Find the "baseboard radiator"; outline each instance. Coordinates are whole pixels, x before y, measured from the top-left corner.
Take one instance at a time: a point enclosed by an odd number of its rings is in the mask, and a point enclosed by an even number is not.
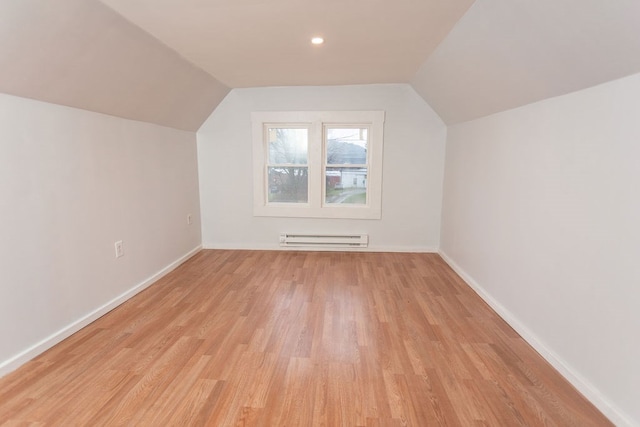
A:
[[[366,248],[368,245],[368,235],[364,234],[306,234],[284,233],[280,235],[280,246],[287,247],[330,248]]]

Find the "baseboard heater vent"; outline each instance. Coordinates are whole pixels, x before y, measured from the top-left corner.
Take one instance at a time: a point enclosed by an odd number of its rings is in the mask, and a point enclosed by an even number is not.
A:
[[[326,247],[359,248],[363,248],[368,246],[368,235],[364,234],[304,234],[284,233],[280,235],[280,246],[289,247],[307,247],[314,248]]]

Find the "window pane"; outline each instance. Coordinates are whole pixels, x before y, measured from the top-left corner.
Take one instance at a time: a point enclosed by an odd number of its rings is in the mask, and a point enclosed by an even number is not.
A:
[[[268,189],[268,202],[274,202],[297,203],[307,203],[308,199],[308,168],[304,167],[268,167],[268,178],[269,182]]]
[[[330,204],[366,204],[367,190],[367,168],[326,168],[325,181],[326,186],[325,203]]]
[[[276,128],[268,127],[269,149],[269,164],[307,164],[308,142],[308,129],[302,129]]]
[[[328,128],[326,136],[326,148],[327,164],[367,164],[368,128]]]

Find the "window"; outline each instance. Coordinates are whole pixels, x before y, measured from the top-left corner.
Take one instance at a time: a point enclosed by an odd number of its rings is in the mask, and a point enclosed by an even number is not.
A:
[[[268,195],[267,199],[268,203],[308,203],[308,197],[308,128],[280,127],[275,127],[268,126],[265,130],[268,140],[267,163]]]
[[[384,111],[329,111],[325,112],[269,112],[253,113],[254,215],[260,216],[380,219],[381,213],[382,156]]]

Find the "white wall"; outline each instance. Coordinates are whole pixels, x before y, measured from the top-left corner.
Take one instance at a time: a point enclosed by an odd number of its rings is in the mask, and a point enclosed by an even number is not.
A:
[[[133,288],[146,285],[153,276],[164,271],[200,245],[199,209],[195,134],[60,106],[0,94],[0,375],[13,369],[124,299]],[[116,260],[114,250],[115,240],[123,240],[125,256]],[[186,213],[194,213],[194,225],[187,226]]]
[[[640,74],[575,93],[451,127],[448,132],[442,230],[442,252],[455,267],[531,343],[570,379],[618,425],[640,425],[640,212]]]
[[[364,86],[263,88],[255,89],[234,89],[224,100],[198,131],[198,153],[204,246],[216,248],[278,248],[278,235],[282,232],[360,232],[370,234],[370,250],[385,250],[433,251],[439,247],[439,235],[446,128],[440,119],[409,85],[368,85]],[[386,111],[383,170],[382,220],[344,220],[253,217],[251,111],[288,111],[292,110],[382,110]]]

